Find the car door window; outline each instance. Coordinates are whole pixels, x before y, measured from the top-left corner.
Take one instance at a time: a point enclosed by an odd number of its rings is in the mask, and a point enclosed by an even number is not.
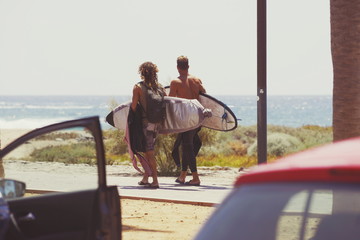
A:
[[[22,181],[26,183],[28,190],[43,191],[57,191],[64,192],[84,189],[97,188],[98,183],[96,151],[94,138],[86,128],[69,128],[58,131],[55,131],[38,136],[20,145],[4,157],[2,161],[5,177]]]

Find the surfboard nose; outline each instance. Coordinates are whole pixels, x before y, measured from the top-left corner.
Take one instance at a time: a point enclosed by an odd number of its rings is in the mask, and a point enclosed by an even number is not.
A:
[[[110,112],[106,117],[106,122],[115,127],[115,125],[113,117],[113,112]]]

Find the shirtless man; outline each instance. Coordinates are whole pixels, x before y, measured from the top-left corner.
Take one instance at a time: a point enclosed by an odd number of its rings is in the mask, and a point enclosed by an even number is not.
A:
[[[195,186],[200,186],[200,181],[199,176],[197,170],[196,159],[196,155],[199,149],[194,149],[194,137],[199,139],[198,134],[200,128],[184,132],[178,135],[178,139],[181,138],[182,150],[182,160],[181,162],[182,170],[179,177],[176,180],[177,183]],[[200,92],[206,93],[204,88],[200,79],[188,73],[189,66],[188,62],[188,58],[184,56],[177,57],[177,68],[180,76],[176,79],[171,81],[170,86],[170,91],[169,96],[171,96],[189,99],[199,99]],[[193,179],[187,182],[185,180],[187,173],[188,167],[190,168],[192,175]]]

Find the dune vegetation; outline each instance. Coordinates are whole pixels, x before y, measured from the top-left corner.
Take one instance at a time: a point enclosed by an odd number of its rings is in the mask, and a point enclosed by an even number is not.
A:
[[[219,169],[231,167],[236,168],[246,168],[257,164],[257,126],[239,126],[236,130],[227,132],[222,132],[211,130],[203,127],[199,133],[202,142],[202,146],[197,158],[197,165],[200,167],[207,167]],[[52,134],[46,136],[37,138],[36,141],[46,141],[51,143],[49,147],[44,147],[34,150],[26,160],[32,161],[61,162],[68,164],[88,164],[92,165],[96,164],[96,155],[92,138],[85,138],[75,132]],[[332,141],[332,128],[316,126],[311,125],[297,128],[278,126],[268,126],[267,150],[268,156],[268,162],[275,161],[281,157],[307,149],[328,143]],[[103,130],[107,165],[127,164],[131,161],[128,152],[127,145],[124,140],[124,131],[120,131],[116,129]],[[171,155],[172,150],[177,134],[170,134],[168,135],[158,135],[156,143],[156,156],[158,167],[159,175],[176,175],[179,170],[176,166]]]
[[[236,130],[228,132],[221,132],[203,128],[199,134],[202,140],[202,146],[197,158],[198,166],[219,168],[234,167],[239,168],[243,167],[246,168],[257,164],[257,126],[239,126]],[[268,154],[268,162],[275,161],[279,158],[287,155],[293,153],[328,143],[332,141],[332,127],[323,127],[310,125],[297,128],[270,125],[268,128],[267,148]],[[114,129],[104,130],[104,139],[108,164],[117,164],[130,161],[127,151],[127,144],[123,141],[124,137],[124,132]],[[178,170],[175,165],[171,155],[172,148],[176,138],[176,134],[168,135],[159,135],[157,139],[156,146],[157,152],[156,156],[160,175],[175,175]]]

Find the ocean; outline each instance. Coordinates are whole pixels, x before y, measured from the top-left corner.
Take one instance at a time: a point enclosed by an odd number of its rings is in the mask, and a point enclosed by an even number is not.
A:
[[[105,122],[105,117],[115,105],[131,100],[130,96],[0,96],[0,129],[32,129],[41,127],[49,124],[96,115],[100,117],[103,129],[108,129],[112,127]],[[267,123],[270,125],[277,125],[293,127],[300,127],[306,125],[332,126],[332,96],[268,96],[267,101]],[[257,124],[257,96],[213,96],[229,106],[233,111],[239,120],[239,125],[248,126]]]

